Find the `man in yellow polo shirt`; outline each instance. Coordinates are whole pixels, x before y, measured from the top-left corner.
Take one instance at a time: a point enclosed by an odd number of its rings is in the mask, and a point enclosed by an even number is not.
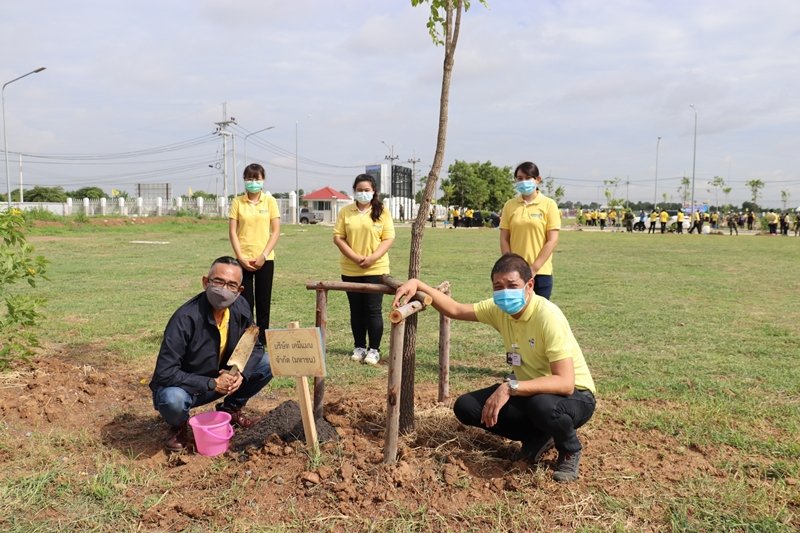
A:
[[[659,212],[660,229],[662,234],[666,233],[667,223],[669,219],[669,215],[666,209],[662,209],[660,213]]]
[[[557,306],[533,292],[533,281],[528,263],[518,254],[505,254],[494,265],[491,276],[494,291],[493,298],[474,304],[460,303],[417,279],[409,280],[397,289],[393,305],[397,307],[418,291],[423,291],[433,298],[433,306],[441,313],[453,319],[482,322],[493,327],[502,335],[506,351],[506,361],[513,370],[505,382],[461,395],[454,404],[455,415],[463,424],[482,428],[508,439],[522,441],[521,456],[535,462],[554,445],[558,452],[558,459],[553,477],[557,481],[573,481],[577,478],[582,447],[575,431],[590,419],[595,409],[595,386],[581,350],[564,315]]]

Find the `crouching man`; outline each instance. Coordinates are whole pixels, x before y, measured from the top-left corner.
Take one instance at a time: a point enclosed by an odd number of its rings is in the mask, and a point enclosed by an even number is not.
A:
[[[512,440],[521,441],[523,458],[535,462],[554,445],[558,452],[558,458],[553,478],[559,482],[577,480],[582,447],[575,431],[591,418],[595,409],[595,386],[581,350],[564,315],[556,305],[534,294],[530,266],[520,255],[506,253],[495,264],[491,272],[493,298],[474,304],[462,304],[416,279],[411,279],[397,289],[393,305],[397,307],[419,290],[432,296],[434,307],[441,313],[453,319],[484,322],[494,328],[502,335],[512,372],[504,382],[459,396],[454,405],[455,416],[464,424],[479,427]]]
[[[257,342],[244,371],[235,375],[228,372],[227,361],[246,329],[252,322],[249,304],[239,296],[242,291],[242,269],[235,258],[224,256],[214,261],[207,276],[202,278],[203,291],[185,303],[173,314],[166,327],[150,386],[153,396],[154,407],[171,428],[165,447],[167,451],[181,451],[191,444],[187,426],[190,409],[222,398],[215,408],[230,413],[234,425],[244,428],[250,427],[255,422],[246,418],[241,411],[247,401],[268,384],[272,377],[269,361],[261,344]]]

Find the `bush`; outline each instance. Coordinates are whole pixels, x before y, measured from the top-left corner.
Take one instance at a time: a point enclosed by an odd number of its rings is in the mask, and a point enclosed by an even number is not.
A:
[[[47,221],[59,221],[63,220],[63,217],[55,214],[48,210],[40,207],[38,207],[30,210],[26,210],[22,213],[27,223],[34,220]]]
[[[27,359],[32,353],[33,348],[38,347],[38,340],[31,330],[43,317],[38,310],[45,301],[27,294],[12,294],[12,288],[23,282],[34,288],[39,279],[46,279],[47,262],[43,256],[34,256],[33,249],[26,241],[23,230],[27,227],[22,213],[15,208],[0,213],[0,234],[2,238],[0,245],[0,297],[5,309],[0,308],[0,369],[5,369],[14,359]]]

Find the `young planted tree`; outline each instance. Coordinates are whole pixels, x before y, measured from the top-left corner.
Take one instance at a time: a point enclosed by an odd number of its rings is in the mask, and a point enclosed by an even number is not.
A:
[[[462,14],[470,8],[470,0],[411,0],[411,6],[428,5],[430,10],[427,27],[434,44],[444,46],[444,55],[436,149],[432,166],[428,175],[421,204],[411,228],[411,237],[408,278],[418,277],[420,272],[423,234],[433,195],[444,160],[448,119],[450,86],[456,48],[458,41]],[[401,433],[408,433],[414,429],[414,387],[417,319],[416,314],[406,319],[403,356],[403,363],[399,428]]]
[[[34,256],[32,247],[27,243],[24,235],[25,221],[21,212],[15,209],[0,212],[0,234],[2,238],[0,245],[0,300],[3,306],[0,310],[0,370],[6,368],[14,359],[24,359],[31,355],[32,349],[38,345],[38,340],[31,330],[42,317],[38,310],[43,303],[42,298],[37,298],[28,293],[19,294],[14,289],[17,284],[25,283],[34,288],[38,279],[43,278],[46,271],[46,260],[41,256]]]
[[[783,211],[787,210],[787,208],[790,198],[790,192],[787,190],[781,190],[781,199],[783,206]]]
[[[751,190],[752,204],[758,204],[758,199],[761,193],[760,191],[764,188],[765,184],[762,180],[758,179],[753,179],[744,183]]]
[[[681,185],[677,188],[678,192],[681,197],[682,201],[682,206],[684,206],[688,203],[688,199],[691,192],[690,185],[691,187],[691,182],[689,178],[684,176],[681,180]]]
[[[715,191],[715,205],[719,208],[718,192],[725,187],[725,182],[722,176],[716,176],[708,182]]]

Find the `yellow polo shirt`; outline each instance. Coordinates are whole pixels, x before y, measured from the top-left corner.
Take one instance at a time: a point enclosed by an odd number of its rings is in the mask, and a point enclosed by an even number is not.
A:
[[[534,262],[545,243],[547,231],[552,230],[561,230],[561,214],[555,201],[539,192],[531,203],[526,204],[522,197],[518,196],[507,201],[502,209],[500,228],[510,231],[510,251],[523,257],[530,265]],[[551,255],[536,274],[551,275],[553,271]]]
[[[679,222],[683,222],[684,220],[684,213],[680,211],[677,214],[677,221]],[[697,216],[695,213],[695,217]],[[697,220],[697,218],[694,219]]]
[[[373,221],[371,215],[372,211],[371,207],[364,213],[360,212],[355,202],[340,210],[334,230],[334,235],[343,238],[355,253],[365,256],[372,254],[379,246],[383,240],[396,238],[392,219],[387,209],[383,209],[380,217],[377,221]],[[348,276],[363,276],[389,274],[389,257],[387,252],[366,270],[342,254],[340,261],[342,274]]]
[[[668,213],[665,211],[661,211],[659,218],[660,222],[665,223],[668,221],[669,217]]]
[[[230,308],[225,308],[223,316],[221,323],[217,325],[220,335],[220,349],[219,354],[220,362],[226,346],[228,337],[229,326],[230,312]]]
[[[512,345],[516,345],[522,364],[513,368],[518,380],[526,380],[552,375],[550,363],[572,357],[575,375],[575,388],[596,392],[595,385],[581,350],[562,311],[554,303],[534,294],[519,319],[515,319],[498,308],[490,298],[475,304],[473,308],[478,320],[493,327],[502,335],[506,352],[512,351]]]
[[[658,217],[658,214],[654,212],[651,212],[649,216],[649,220],[650,222],[654,222],[657,221]]]
[[[236,198],[232,202],[229,213],[229,219],[237,219],[237,226],[236,233],[239,240],[241,252],[244,257],[255,258],[262,254],[270,237],[270,224],[272,219],[280,218],[280,212],[275,198],[262,191],[257,203],[251,203],[245,194]],[[274,248],[268,256],[267,260],[275,260]]]

